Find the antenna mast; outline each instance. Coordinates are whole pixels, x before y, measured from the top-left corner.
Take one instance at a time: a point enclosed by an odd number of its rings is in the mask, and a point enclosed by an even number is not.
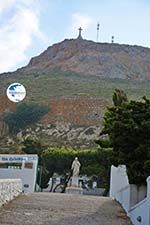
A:
[[[99,29],[100,25],[98,21],[97,26],[97,42],[99,42]]]
[[[111,41],[113,44],[114,42],[114,36],[110,37],[112,38]]]

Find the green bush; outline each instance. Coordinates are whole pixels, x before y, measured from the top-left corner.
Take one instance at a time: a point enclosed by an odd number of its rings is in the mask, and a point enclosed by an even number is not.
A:
[[[10,133],[16,133],[23,129],[27,126],[32,124],[36,122],[44,116],[48,111],[48,107],[44,105],[42,105],[35,103],[23,103],[18,105],[15,112],[10,112],[5,115],[4,119],[7,124],[8,124]]]

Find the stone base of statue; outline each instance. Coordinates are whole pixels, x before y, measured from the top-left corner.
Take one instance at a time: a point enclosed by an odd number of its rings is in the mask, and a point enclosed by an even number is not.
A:
[[[79,182],[79,177],[72,177],[69,183],[68,182],[68,187],[66,189],[66,193],[71,194],[83,194],[83,190],[82,186]]]
[[[83,194],[83,188],[77,187],[67,187],[66,189],[66,193],[69,194]]]

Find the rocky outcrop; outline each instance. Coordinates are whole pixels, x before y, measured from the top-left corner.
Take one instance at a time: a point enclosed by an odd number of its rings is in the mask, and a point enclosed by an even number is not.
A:
[[[98,43],[92,41],[88,41],[83,39],[72,39],[70,40],[65,40],[50,47],[40,55],[36,57],[32,58],[27,66],[18,71],[27,73],[36,72],[47,72],[52,69],[57,67],[63,71],[71,71],[85,75],[97,76],[101,77],[110,78],[133,79],[134,80],[143,80],[145,79],[150,80],[150,49],[148,48],[137,46],[122,45],[118,44]]]
[[[22,153],[22,152],[24,145],[24,141],[28,139],[38,143],[40,142],[44,149],[48,146],[55,146],[59,147],[62,146],[66,146],[76,148],[88,148],[96,146],[95,140],[97,140],[99,136],[100,130],[100,126],[98,125],[88,126],[74,126],[70,123],[62,122],[57,122],[54,124],[50,124],[44,125],[41,123],[28,128],[22,132],[20,132],[16,135],[12,136],[13,137],[6,136],[5,139],[1,140],[0,147],[0,153]]]
[[[40,140],[40,142],[47,146],[71,146],[76,148],[80,147],[84,148],[85,147],[90,147],[95,146],[95,142],[93,141],[98,138],[100,131],[100,126],[87,126],[89,127],[83,126],[74,127],[71,123],[60,122],[56,122],[56,124],[49,124],[45,125],[41,124],[37,124],[36,126],[26,130],[23,136],[22,135],[22,140],[24,140],[28,138],[30,138],[34,140]]]

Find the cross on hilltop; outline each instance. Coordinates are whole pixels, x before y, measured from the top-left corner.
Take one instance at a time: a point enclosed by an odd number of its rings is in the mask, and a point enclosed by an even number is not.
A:
[[[81,33],[83,29],[81,27],[78,29],[79,31],[78,39],[82,39],[82,37]]]

